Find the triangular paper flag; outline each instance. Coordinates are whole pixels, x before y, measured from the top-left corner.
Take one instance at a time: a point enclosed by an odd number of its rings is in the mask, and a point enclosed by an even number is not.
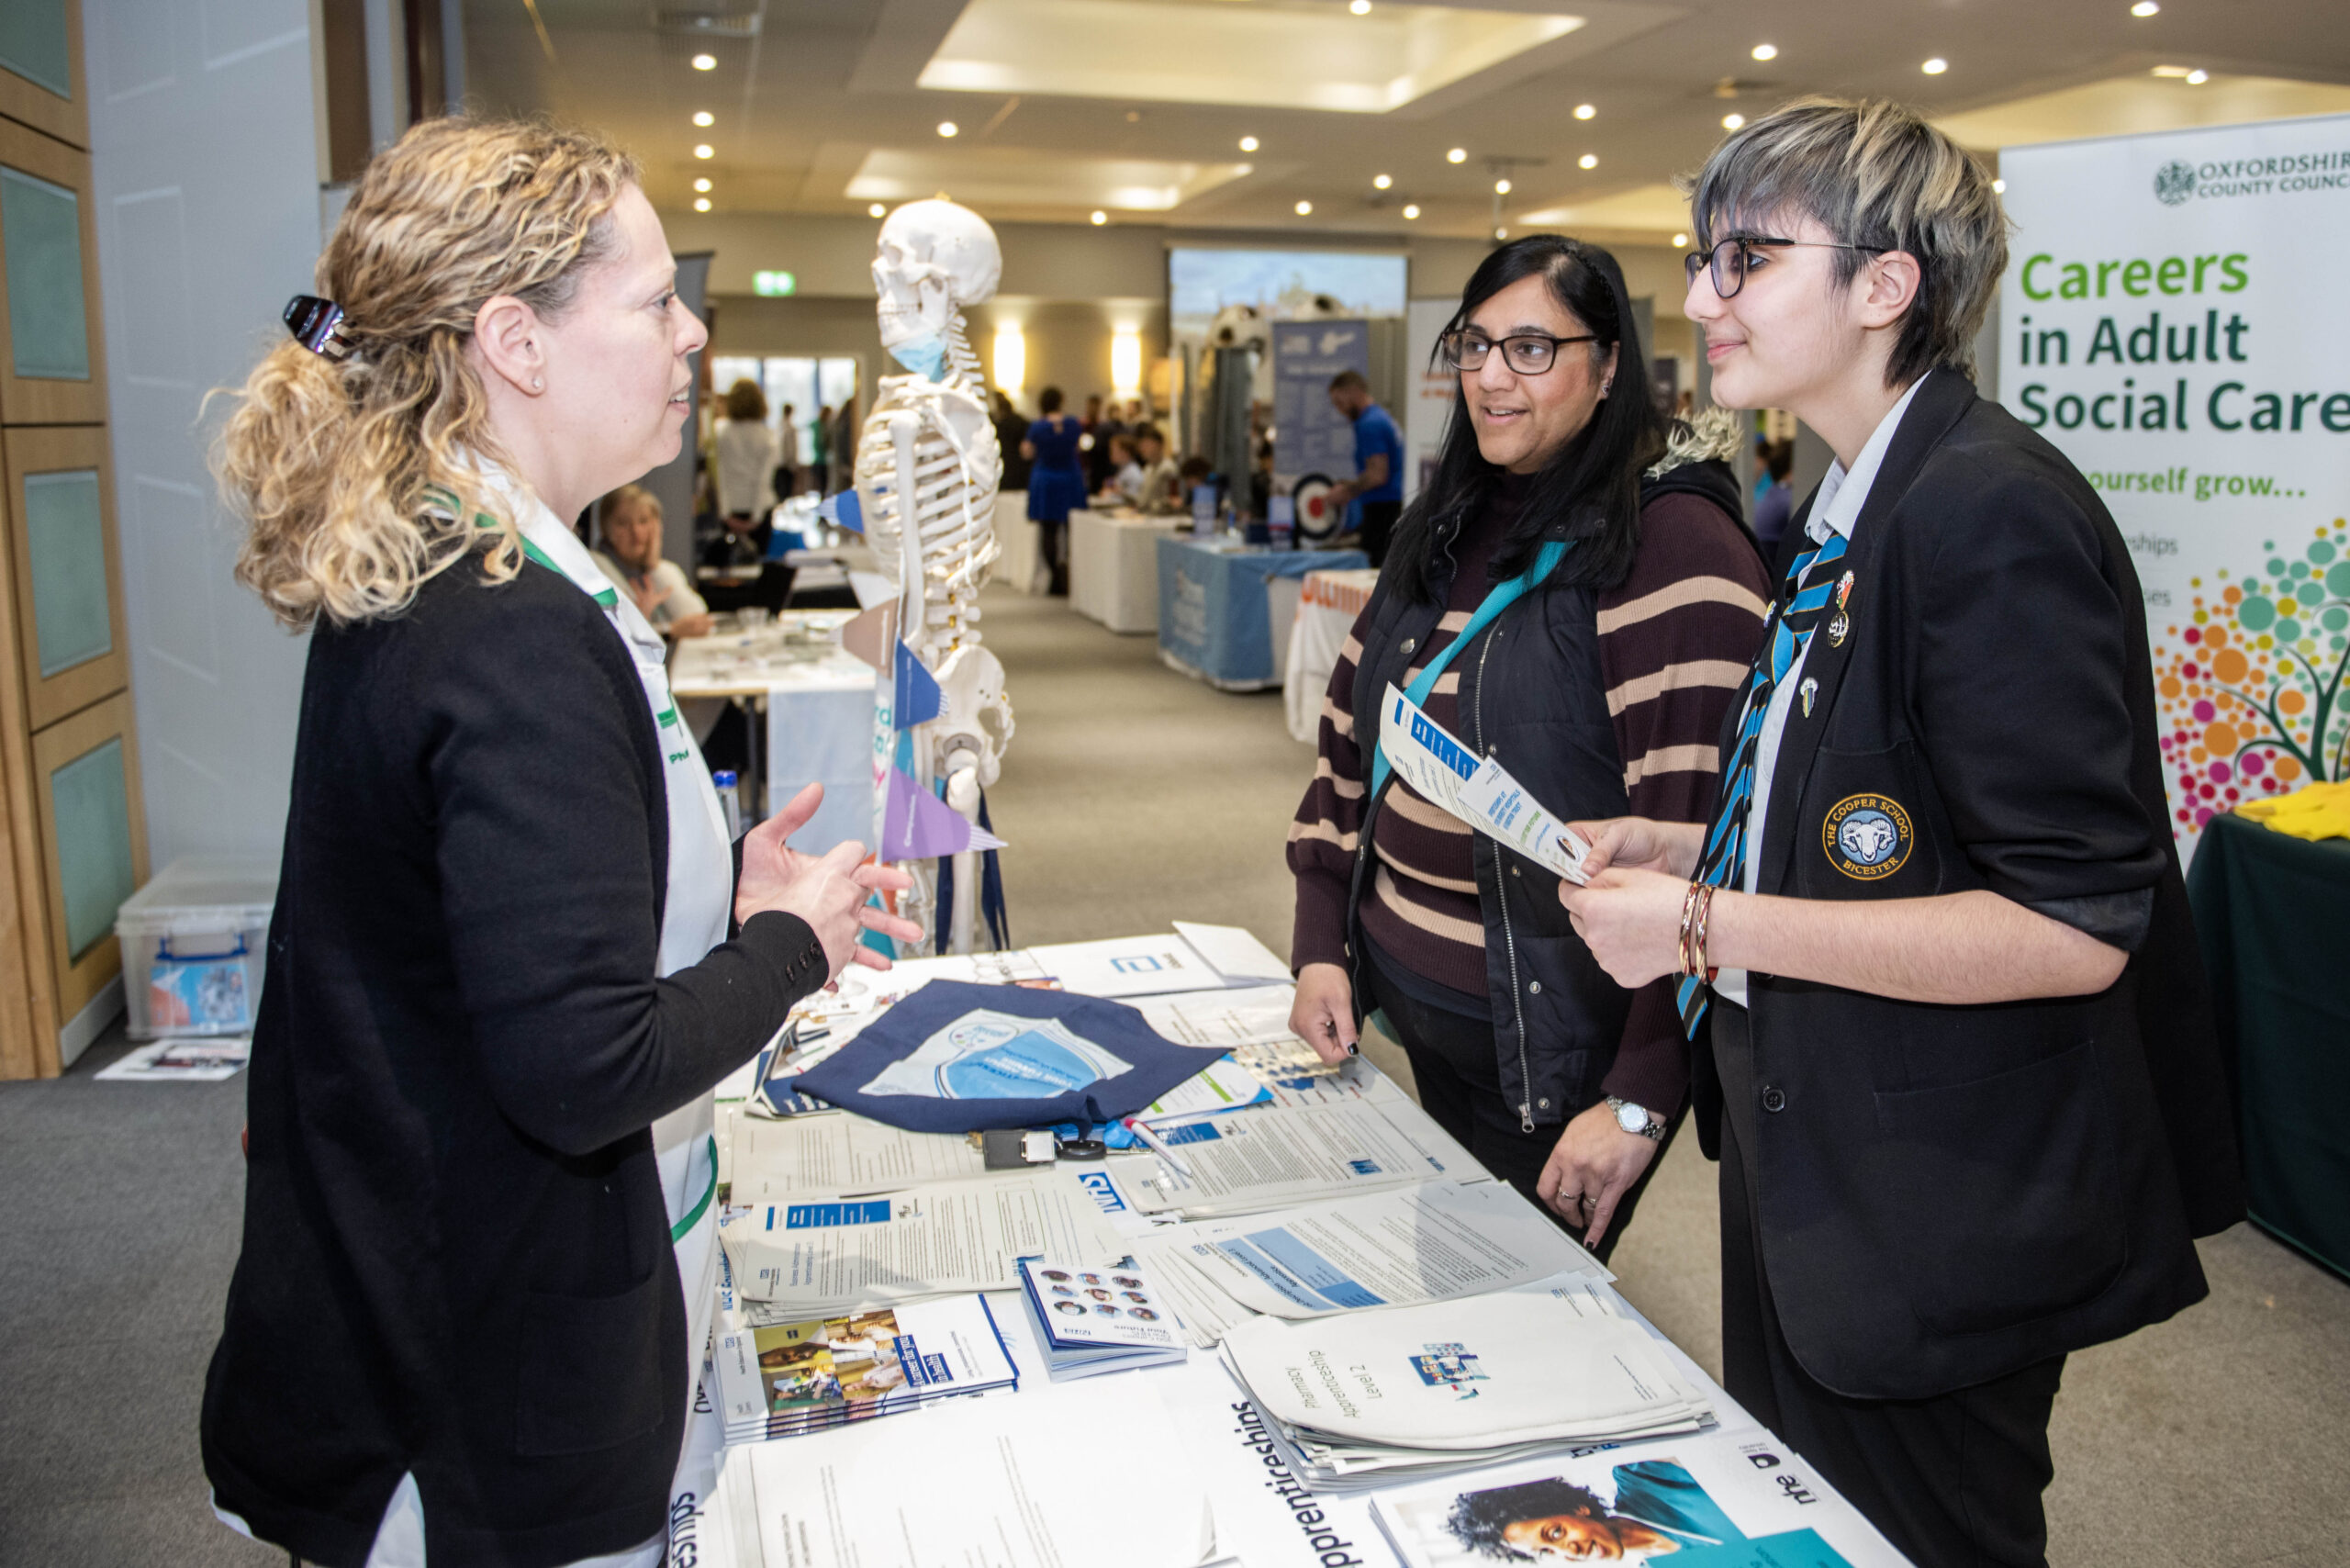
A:
[[[841,646],[847,652],[878,671],[882,669],[890,648],[894,644],[893,631],[896,607],[893,602],[865,610],[842,625]]]
[[[854,488],[825,498],[819,505],[816,514],[842,528],[862,534],[864,531],[859,500]]]
[[[894,722],[898,729],[907,729],[937,717],[942,708],[942,691],[934,675],[921,663],[909,645],[901,640],[896,643]]]
[[[958,812],[925,790],[901,769],[892,767],[889,780],[881,857],[892,862],[934,858],[965,851],[1002,848],[1004,842],[966,822]]]

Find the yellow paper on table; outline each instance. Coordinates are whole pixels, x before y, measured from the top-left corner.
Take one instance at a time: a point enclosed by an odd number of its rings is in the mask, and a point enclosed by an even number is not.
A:
[[[2336,837],[2350,838],[2350,782],[2313,783],[2288,795],[2243,802],[2234,808],[2235,812],[2280,833],[2312,841]]]

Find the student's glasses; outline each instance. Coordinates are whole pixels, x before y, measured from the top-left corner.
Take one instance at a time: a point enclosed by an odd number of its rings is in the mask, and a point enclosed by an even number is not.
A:
[[[1767,236],[1729,236],[1711,248],[1688,252],[1684,259],[1688,284],[1694,286],[1701,270],[1710,265],[1715,291],[1719,298],[1728,299],[1737,295],[1758,261],[1757,250],[1771,248],[1825,248],[1855,251],[1873,255],[1886,253],[1886,248],[1823,241],[1803,241]]]
[[[1444,334],[1438,344],[1443,362],[1454,371],[1473,371],[1482,367],[1493,349],[1500,347],[1506,365],[1519,375],[1537,375],[1546,373],[1555,362],[1557,348],[1565,344],[1600,341],[1595,333],[1565,337],[1531,333],[1516,333],[1496,340],[1469,330],[1454,330]]]

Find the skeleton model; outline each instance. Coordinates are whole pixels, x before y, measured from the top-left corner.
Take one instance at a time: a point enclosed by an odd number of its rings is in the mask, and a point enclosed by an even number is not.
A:
[[[967,340],[960,308],[991,298],[1001,276],[1001,252],[994,233],[978,215],[946,200],[923,200],[899,207],[883,223],[874,271],[881,342],[908,374],[882,377],[858,445],[854,475],[867,535],[882,568],[899,586],[897,633],[941,687],[940,714],[909,731],[911,758],[898,748],[891,672],[884,670],[877,687],[875,837],[881,839],[890,766],[899,761],[924,792],[944,780],[947,804],[975,823],[982,788],[996,781],[1013,722],[1000,662],[980,644],[977,595],[999,553],[991,525],[1002,465],[979,365]],[[979,888],[979,853],[955,854],[948,948],[959,954],[973,949]],[[935,874],[931,862],[907,864],[916,884],[902,911],[928,930],[935,929]]]

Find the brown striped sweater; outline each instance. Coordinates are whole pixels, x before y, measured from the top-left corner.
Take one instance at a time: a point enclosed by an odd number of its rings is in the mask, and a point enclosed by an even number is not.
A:
[[[1763,567],[1736,525],[1710,502],[1688,493],[1664,493],[1643,509],[1641,543],[1628,580],[1597,599],[1600,662],[1632,812],[1665,821],[1701,821],[1714,800],[1718,728],[1759,643],[1769,590]],[[1460,997],[1464,1012],[1489,1012],[1483,928],[1472,857],[1472,830],[1398,779],[1373,829],[1374,870],[1360,913],[1366,935],[1391,959]],[[1368,749],[1353,733],[1353,679],[1366,621],[1360,617],[1333,673],[1322,709],[1315,775],[1290,830],[1288,857],[1297,888],[1292,964],[1346,963],[1348,895],[1364,804]],[[1637,996],[1604,1092],[1670,1114],[1686,1089],[1686,1058],[1668,980],[1656,981]],[[1518,498],[1506,488],[1463,533],[1454,554],[1459,565],[1443,617],[1405,678],[1414,678],[1457,636],[1491,588],[1486,570]],[[1448,666],[1424,706],[1434,721],[1457,735],[1459,670]],[[1521,780],[1540,794],[1540,779]]]

